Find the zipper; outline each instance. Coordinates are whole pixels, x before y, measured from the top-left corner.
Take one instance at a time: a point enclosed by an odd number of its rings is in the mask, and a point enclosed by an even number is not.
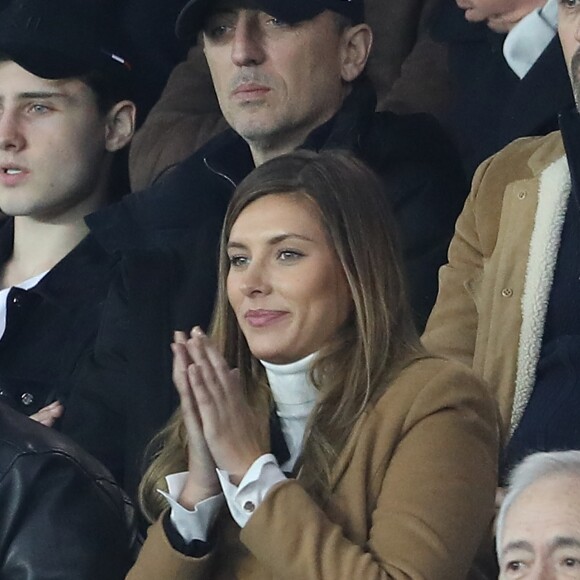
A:
[[[209,163],[206,157],[203,158],[204,164],[208,170],[219,176],[223,178],[227,181],[235,188],[237,187],[237,184],[227,175],[213,168]]]

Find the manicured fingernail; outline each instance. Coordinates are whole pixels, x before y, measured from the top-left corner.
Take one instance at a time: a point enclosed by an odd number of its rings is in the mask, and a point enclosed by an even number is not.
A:
[[[204,334],[202,330],[199,326],[195,326],[192,331],[192,335],[201,336],[199,337],[204,336]]]

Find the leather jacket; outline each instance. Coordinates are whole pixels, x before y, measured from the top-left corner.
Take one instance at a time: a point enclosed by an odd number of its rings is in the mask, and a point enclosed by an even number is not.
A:
[[[134,533],[133,510],[125,495],[102,466],[98,462],[56,431],[43,426],[0,403],[0,578],[12,580],[39,580],[43,579],[76,580],[115,580],[124,578],[135,557],[136,537]]]

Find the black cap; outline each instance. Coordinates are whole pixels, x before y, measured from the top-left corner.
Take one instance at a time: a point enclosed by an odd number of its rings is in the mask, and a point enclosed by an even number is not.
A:
[[[88,2],[79,0],[12,0],[6,9],[0,12],[0,52],[34,75],[48,79],[61,79],[80,76],[92,71],[99,70],[107,74],[123,77],[128,74],[130,67],[123,58],[106,49],[101,45],[96,15]]]
[[[265,12],[290,24],[310,19],[323,11],[328,10],[341,14],[356,23],[361,23],[364,19],[364,13],[363,0],[253,0],[251,5]],[[215,4],[215,0],[190,0],[182,10],[177,19],[176,26],[176,33],[179,38],[185,41],[194,42],[199,31],[202,27],[206,17]]]

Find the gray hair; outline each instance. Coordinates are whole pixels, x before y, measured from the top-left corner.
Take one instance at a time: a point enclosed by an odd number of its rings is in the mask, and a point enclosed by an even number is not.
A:
[[[539,480],[560,475],[580,477],[580,450],[571,450],[567,451],[537,452],[528,456],[511,471],[509,478],[508,492],[500,508],[496,524],[496,552],[499,557],[505,519],[510,508],[519,496],[528,488]]]

